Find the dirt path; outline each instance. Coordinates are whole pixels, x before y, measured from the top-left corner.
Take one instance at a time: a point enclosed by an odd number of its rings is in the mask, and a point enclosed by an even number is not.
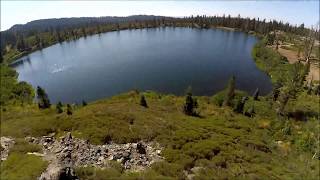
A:
[[[288,61],[293,64],[294,63],[298,62],[297,52],[290,50],[284,49],[280,47],[279,46],[278,52],[283,56],[287,57]],[[320,68],[316,65],[311,63],[310,70],[310,71],[306,79],[309,83],[311,80],[315,81],[320,81]]]

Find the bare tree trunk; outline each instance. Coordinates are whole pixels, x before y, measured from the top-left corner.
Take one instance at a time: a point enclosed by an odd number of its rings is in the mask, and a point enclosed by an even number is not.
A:
[[[313,37],[311,41],[311,46],[307,55],[307,63],[309,63],[309,61],[314,45],[315,41],[315,37]]]
[[[310,58],[312,51],[312,50],[314,46],[315,41],[316,31],[313,30],[313,28],[311,28],[310,32],[308,37],[306,37],[305,48],[305,59],[308,64],[310,59]]]

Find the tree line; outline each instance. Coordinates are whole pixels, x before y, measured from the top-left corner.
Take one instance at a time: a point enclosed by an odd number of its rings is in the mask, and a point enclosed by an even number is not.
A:
[[[98,34],[111,31],[117,31],[125,29],[131,29],[152,28],[164,26],[201,28],[220,27],[225,27],[234,28],[246,32],[254,32],[258,34],[265,35],[275,30],[279,30],[304,36],[309,34],[314,31],[305,27],[304,24],[291,26],[289,23],[284,23],[281,21],[251,18],[245,18],[238,15],[237,17],[225,16],[197,16],[194,16],[179,18],[155,16],[143,16],[134,20],[134,17],[125,19],[119,19],[112,21],[94,21],[94,18],[85,23],[81,23],[80,25],[67,26],[63,27],[61,26],[53,27],[48,24],[46,29],[38,32],[36,29],[16,30],[1,32],[1,59],[11,59],[18,58],[20,53],[20,55],[49,46],[53,44],[76,39],[89,35]],[[319,32],[315,31],[316,35],[315,37],[319,37]]]

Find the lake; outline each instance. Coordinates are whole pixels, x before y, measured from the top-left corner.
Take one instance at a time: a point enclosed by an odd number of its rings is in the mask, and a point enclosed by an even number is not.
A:
[[[82,100],[91,101],[136,89],[141,90],[152,90],[163,93],[169,93],[179,95],[183,95],[188,86],[192,87],[193,95],[211,95],[226,88],[228,79],[234,74],[236,78],[236,88],[252,94],[257,87],[262,94],[270,93],[272,85],[269,77],[257,68],[251,55],[252,46],[259,40],[255,37],[241,32],[228,31],[217,29],[200,29],[163,27],[152,29],[124,30],[117,32],[110,32],[81,38],[77,40],[56,44],[42,50],[34,52],[20,59],[12,65],[19,74],[19,80],[28,82],[35,87],[40,86],[45,89],[53,103],[60,101],[66,103],[81,102]]]

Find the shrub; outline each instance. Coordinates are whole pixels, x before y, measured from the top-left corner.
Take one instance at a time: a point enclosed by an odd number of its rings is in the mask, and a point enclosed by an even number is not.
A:
[[[144,95],[141,95],[140,98],[140,105],[147,108],[148,106]]]
[[[50,101],[46,92],[45,91],[45,90],[38,86],[37,89],[37,93],[38,105],[40,109],[43,109],[50,108],[51,104],[50,105]]]
[[[62,102],[61,104],[60,100],[56,106],[56,112],[59,113],[59,114],[63,112],[63,108],[62,110],[63,107]]]
[[[153,164],[152,164],[151,168],[159,174],[163,175],[164,176],[175,177],[179,179],[185,179],[185,177],[183,171],[183,167],[177,164],[164,162],[157,162]]]
[[[194,143],[189,143],[184,146],[183,149],[187,154],[195,159],[205,159],[209,160],[214,156],[220,153],[220,148],[217,142],[216,142],[212,140],[204,140]]]
[[[232,76],[228,83],[227,89],[226,90],[226,94],[222,105],[225,106],[230,106],[233,99],[235,95],[235,76]]]
[[[283,134],[286,135],[291,135],[292,129],[291,130],[291,125],[289,121],[286,121],[283,129],[282,130]]]
[[[197,100],[194,97],[193,99],[191,91],[190,89],[187,93],[184,106],[183,107],[183,111],[186,115],[193,116],[197,116],[198,114],[195,110],[198,106]]]
[[[14,95],[15,93],[15,98],[20,101],[23,102],[31,103],[34,97],[34,92],[31,85],[23,81],[17,84],[13,90]]]
[[[316,142],[315,144],[316,137],[315,139],[314,135],[309,132],[305,132],[296,140],[296,144],[299,150],[304,151],[313,151],[317,149]]]
[[[26,154],[28,152],[41,152],[42,150],[40,146],[35,144],[32,144],[27,142],[23,139],[16,139],[15,143],[11,150],[9,151],[23,154]]]
[[[223,91],[216,93],[212,98],[213,105],[214,104],[218,106],[222,106],[224,99],[225,95],[225,91]]]
[[[222,106],[226,95],[226,90],[222,90],[224,91],[221,91],[215,94],[212,98],[212,103],[218,106]],[[247,96],[247,93],[246,93],[242,91],[236,90],[235,93],[235,95],[232,101],[230,101],[230,106],[233,107],[237,104],[235,103],[243,98],[241,97]]]
[[[69,104],[67,104],[67,115],[72,115],[73,114],[71,105]]]
[[[95,180],[110,180],[119,178],[121,175],[121,174],[118,170],[113,168],[109,168],[101,169],[93,167],[79,167],[75,169],[75,174],[80,178],[78,179]]]

